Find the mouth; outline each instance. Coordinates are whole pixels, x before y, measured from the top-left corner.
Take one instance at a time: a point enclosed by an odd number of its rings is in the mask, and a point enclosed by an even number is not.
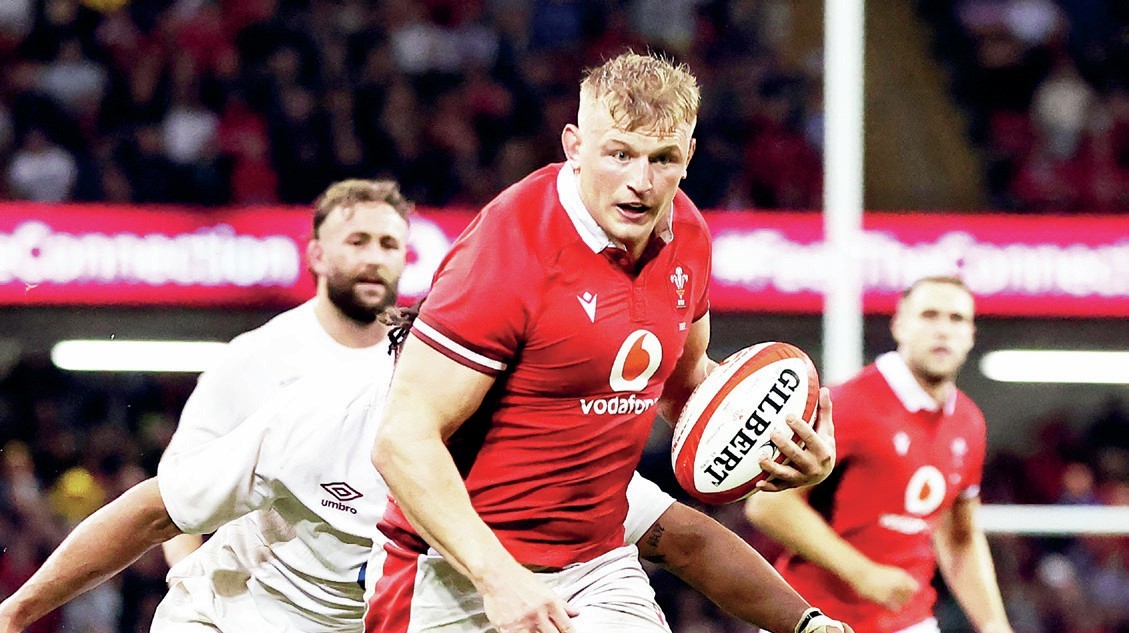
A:
[[[619,210],[621,215],[630,220],[639,220],[645,218],[650,212],[653,207],[639,203],[618,203],[615,205]]]
[[[362,292],[366,292],[377,291],[384,292],[388,286],[384,280],[373,278],[362,278],[357,280],[354,285],[355,289]]]

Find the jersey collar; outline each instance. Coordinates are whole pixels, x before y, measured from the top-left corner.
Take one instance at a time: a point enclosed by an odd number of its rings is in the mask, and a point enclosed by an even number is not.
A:
[[[556,185],[559,200],[583,241],[596,254],[609,247],[621,250],[627,250],[624,245],[607,234],[598,224],[582,202],[579,190],[579,182],[569,163],[565,162],[558,173]],[[673,239],[673,202],[669,213],[656,225],[655,234],[665,243],[670,243]]]
[[[902,403],[906,410],[912,413],[923,411],[936,412],[942,408],[919,384],[901,356],[896,352],[888,352],[879,356],[875,362],[877,369]],[[956,390],[952,388],[945,402],[943,408],[945,414],[950,415],[954,412],[956,401]]]

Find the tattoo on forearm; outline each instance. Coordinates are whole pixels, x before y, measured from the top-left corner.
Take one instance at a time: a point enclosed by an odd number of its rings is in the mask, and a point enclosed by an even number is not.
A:
[[[657,549],[665,530],[661,524],[656,523],[647,534],[646,539],[648,546]]]

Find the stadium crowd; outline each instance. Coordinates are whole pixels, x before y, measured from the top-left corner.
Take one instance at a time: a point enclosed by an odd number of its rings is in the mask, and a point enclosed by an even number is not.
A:
[[[937,53],[944,60],[953,80],[954,95],[969,114],[972,135],[982,150],[987,171],[988,200],[991,207],[1002,210],[1032,212],[1089,213],[1123,212],[1129,210],[1129,27],[1129,7],[1126,3],[1078,0],[918,0],[921,12],[935,28]]]
[[[706,91],[696,154],[685,188],[703,208],[815,208],[819,205],[821,122],[818,70],[787,67],[778,53],[775,26],[784,3],[767,0],[427,0],[224,0],[157,0],[124,4],[121,0],[7,0],[0,7],[0,199],[192,204],[308,203],[329,181],[348,176],[392,176],[420,203],[473,206],[559,153],[558,130],[576,113],[575,86],[580,69],[628,45],[671,51],[692,66]],[[920,0],[953,73],[955,93],[972,115],[972,134],[988,156],[991,203],[995,208],[1031,211],[1120,211],[1129,209],[1129,48],[1123,4],[1064,0]],[[194,380],[182,376],[92,377],[62,373],[45,358],[23,356],[0,365],[0,597],[20,585],[77,521],[153,472]],[[1033,539],[994,537],[995,559],[1012,622],[1023,633],[1129,633],[1129,540],[1122,538]],[[1095,420],[1047,419],[1033,454],[996,453],[986,471],[985,502],[1129,505],[1129,412],[1117,401]],[[67,606],[33,631],[143,632],[165,587],[161,554],[151,552],[113,583]],[[675,631],[698,633],[743,630],[663,571],[653,579]],[[748,527],[737,506],[712,509],[716,517],[770,554],[774,545]],[[644,472],[676,492],[661,446],[645,457]],[[941,621],[957,609],[942,603]]]
[[[692,169],[711,177],[688,179],[689,194],[704,208],[815,208],[819,201],[821,124],[816,77],[808,68],[787,68],[777,53],[777,22],[784,3],[769,1],[632,1],[363,0],[159,0],[155,2],[11,0],[0,11],[0,164],[5,170],[0,197],[49,201],[107,201],[194,204],[308,203],[328,182],[345,177],[394,176],[411,198],[425,204],[479,205],[539,164],[559,159],[559,129],[577,110],[575,87],[582,69],[630,45],[669,52],[690,65],[703,82],[706,108],[698,124],[698,150]]]

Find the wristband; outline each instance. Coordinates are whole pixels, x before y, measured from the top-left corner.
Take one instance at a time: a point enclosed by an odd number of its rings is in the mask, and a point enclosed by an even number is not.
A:
[[[815,633],[819,631],[827,631],[829,627],[837,627],[841,632],[845,630],[841,623],[825,615],[817,608],[812,607],[805,611],[795,628],[794,633]]]

